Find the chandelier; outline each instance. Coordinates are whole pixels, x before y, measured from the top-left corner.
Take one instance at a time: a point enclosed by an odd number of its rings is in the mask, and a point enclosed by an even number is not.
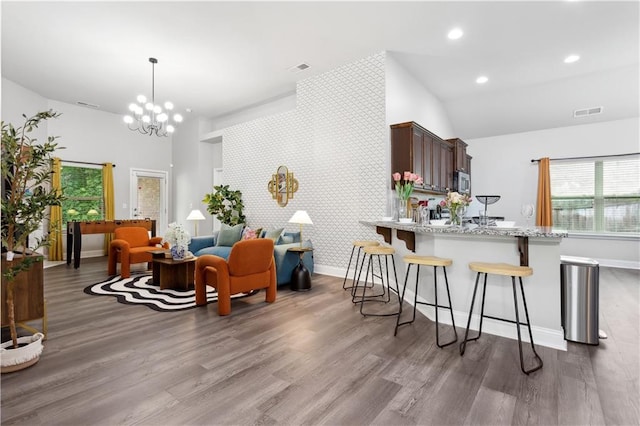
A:
[[[164,109],[155,103],[155,65],[159,61],[155,58],[149,58],[149,61],[152,65],[152,89],[150,102],[144,95],[137,95],[137,103],[132,103],[128,106],[131,114],[124,117],[124,121],[128,126],[130,130],[137,131],[143,134],[154,135],[162,137],[174,132],[175,128],[173,124],[171,124],[169,115],[173,109],[173,104],[168,101],[164,103]],[[175,113],[172,118],[174,123],[180,123],[183,119],[182,115]]]

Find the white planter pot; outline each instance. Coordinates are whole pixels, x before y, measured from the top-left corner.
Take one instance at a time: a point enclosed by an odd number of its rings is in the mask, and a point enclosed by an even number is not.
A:
[[[43,349],[42,341],[44,337],[43,333],[37,333],[31,336],[22,337],[18,338],[18,343],[28,345],[13,349],[6,349],[13,345],[12,340],[2,343],[0,350],[0,373],[7,373],[21,370],[34,364],[38,361]]]

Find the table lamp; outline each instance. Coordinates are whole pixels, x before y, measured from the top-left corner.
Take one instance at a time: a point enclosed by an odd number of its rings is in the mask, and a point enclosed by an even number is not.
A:
[[[313,223],[310,218],[306,211],[299,210],[295,212],[295,213],[288,222],[291,223],[295,223],[300,225],[300,247],[302,247],[303,240],[302,235],[303,224],[307,224],[312,225]]]
[[[197,227],[197,221],[204,220],[205,220],[205,218],[203,214],[200,210],[196,209],[195,209],[191,211],[186,219],[186,220],[191,221],[195,221],[194,226],[195,232],[195,236],[199,235],[198,234]]]

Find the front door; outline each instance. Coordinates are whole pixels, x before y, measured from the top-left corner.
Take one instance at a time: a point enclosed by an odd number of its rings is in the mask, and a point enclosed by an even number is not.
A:
[[[156,220],[156,229],[157,235],[163,235],[168,225],[168,195],[167,184],[168,176],[168,172],[138,169],[131,169],[131,175],[130,179],[131,185],[130,193],[131,203],[131,208],[130,217],[133,219],[147,219]]]

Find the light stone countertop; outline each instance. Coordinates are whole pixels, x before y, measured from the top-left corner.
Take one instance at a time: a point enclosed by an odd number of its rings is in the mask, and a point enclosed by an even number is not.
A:
[[[567,230],[549,227],[534,227],[532,226],[527,229],[525,227],[503,228],[502,229],[494,226],[483,227],[473,224],[467,224],[461,227],[451,226],[424,226],[420,224],[412,223],[401,223],[394,221],[367,221],[363,220],[359,222],[366,225],[383,227],[413,232],[421,234],[430,234],[434,233],[445,234],[460,234],[472,236],[504,236],[521,237],[544,238],[564,238],[569,236]]]

